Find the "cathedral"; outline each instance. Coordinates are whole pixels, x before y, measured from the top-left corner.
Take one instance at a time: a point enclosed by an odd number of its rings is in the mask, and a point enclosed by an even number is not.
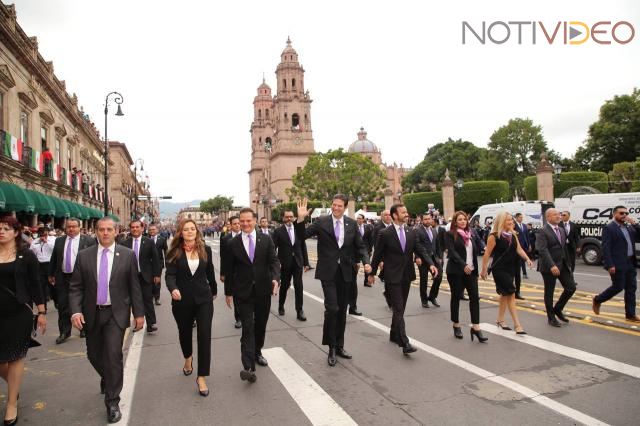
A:
[[[288,38],[287,44],[281,55],[281,59],[276,69],[276,78],[277,92],[273,96],[271,87],[264,80],[257,90],[257,94],[254,98],[254,115],[250,130],[251,136],[251,167],[249,171],[250,192],[249,197],[251,207],[261,217],[271,218],[270,209],[278,203],[289,200],[285,190],[292,186],[292,177],[305,166],[309,156],[315,153],[311,122],[311,98],[304,85],[304,69],[298,61],[298,55]],[[349,146],[349,152],[355,152],[367,156],[386,173],[387,185],[386,192],[392,194],[394,201],[400,201],[402,177],[411,170],[399,165],[387,165],[382,162],[381,153],[377,146],[366,138],[367,134],[361,127],[357,140]]]

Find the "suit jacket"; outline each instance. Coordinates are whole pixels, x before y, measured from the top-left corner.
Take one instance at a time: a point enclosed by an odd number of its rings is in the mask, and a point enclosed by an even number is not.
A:
[[[250,260],[244,246],[241,233],[228,242],[228,249],[225,258],[225,295],[240,301],[250,301],[255,294],[258,298],[272,293],[272,280],[280,282],[280,267],[272,239],[266,235],[256,232],[256,240],[253,264]]]
[[[295,223],[296,238],[306,239],[317,235],[317,251],[318,259],[316,267],[315,278],[324,281],[333,281],[339,267],[346,284],[352,282],[354,278],[353,265],[360,261],[364,264],[370,263],[367,248],[358,231],[356,221],[343,215],[344,237],[343,246],[339,247],[335,237],[333,224],[332,215],[326,215],[318,218],[305,229],[305,222]]]
[[[432,235],[432,240],[429,238],[427,230],[425,226],[420,225],[414,229],[419,243],[423,246],[428,256],[435,265],[438,262],[442,259],[442,253],[439,249],[438,244],[437,245],[439,231],[435,228],[431,227]]]
[[[580,229],[578,225],[571,221],[569,221],[569,231],[567,234],[567,238],[568,250],[575,251],[579,244],[580,238]],[[559,226],[566,230],[566,226],[564,222],[561,221]]]
[[[274,237],[273,236],[274,231],[270,228],[267,228],[268,234],[270,237]],[[256,232],[265,235],[267,234],[264,234],[262,229],[260,227],[256,227]]]
[[[212,250],[209,246],[205,246],[205,250],[207,255],[207,260],[200,259],[198,267],[192,275],[186,256],[182,256],[167,263],[165,276],[166,286],[170,293],[177,288],[181,294],[181,301],[172,300],[172,305],[176,304],[193,303],[198,304],[210,302],[213,296],[217,294],[217,284],[214,271]]]
[[[369,255],[371,255],[371,253],[375,244],[375,242],[373,239],[373,226],[369,224],[365,223],[363,224],[364,228],[364,233],[362,236],[363,241],[365,244],[367,248]],[[356,228],[359,234],[359,226],[356,221]]]
[[[229,251],[228,246],[229,243],[233,237],[231,232],[227,232],[224,236],[221,237],[220,242],[220,260],[219,273],[221,277],[226,277],[226,273],[225,269],[226,269],[225,259]]]
[[[309,266],[307,247],[305,241],[294,236],[294,243],[292,246],[290,237],[285,225],[282,225],[273,232],[272,238],[282,270],[289,271],[294,267],[293,262],[298,268],[302,268],[305,266]],[[293,231],[295,234],[295,229]]]
[[[447,275],[459,275],[464,274],[464,268],[466,265],[466,248],[462,237],[460,236],[454,237],[453,231],[445,231],[443,237],[448,256],[448,260],[446,270]],[[471,237],[470,241],[471,241],[473,249],[472,259],[474,268],[472,274],[479,275],[477,258],[480,252],[480,248],[476,239]]]
[[[632,245],[632,254],[633,252],[632,266],[629,265],[627,252],[628,244],[620,226],[614,221],[604,227],[602,234],[602,253],[603,265],[606,270],[612,267],[616,267],[616,274],[620,271],[624,271],[637,266],[635,254],[635,243],[640,242],[640,226],[636,224],[635,226],[625,225],[628,231]]]
[[[158,234],[155,242],[156,248],[158,252],[158,256],[161,270],[166,267],[165,261],[166,255],[168,250],[167,239],[159,235]],[[148,237],[152,240],[154,238]]]
[[[63,237],[56,238],[49,266],[49,276],[54,276],[57,283],[63,283],[63,268],[64,252],[68,235]],[[85,248],[96,245],[96,239],[80,233],[79,238],[78,253]]]
[[[371,242],[372,246],[375,247],[376,242],[377,244],[377,239],[380,232],[381,231],[387,228],[382,220],[381,220],[377,222],[376,222],[372,229]]]
[[[405,250],[403,251],[401,245],[395,226],[391,226],[381,231],[378,236],[373,257],[371,264],[372,270],[372,275],[376,275],[378,266],[381,261],[384,262],[385,278],[385,282],[392,283],[405,283],[413,281],[416,277],[414,263],[415,257],[419,257],[428,265],[434,265],[433,261],[417,237],[415,230],[404,227],[405,236]]]
[[[139,251],[139,258],[138,260],[140,271],[145,282],[149,283],[153,283],[153,278],[161,276],[161,271],[162,271],[158,252],[156,246],[152,240],[145,236],[141,236]],[[133,238],[130,236],[121,243],[123,246],[133,250]]]
[[[527,226],[524,222],[520,224],[515,221],[515,227],[520,245],[525,251],[529,251],[531,244],[528,231]]]
[[[45,303],[45,300],[39,276],[39,263],[36,255],[28,248],[23,248],[16,251],[15,270],[14,274],[16,287],[15,296],[19,304],[27,304],[31,306],[34,302],[36,305]]]
[[[556,235],[553,228],[550,224],[546,224],[541,231],[537,233],[536,240],[536,248],[539,256],[537,270],[542,273],[550,274],[552,266],[556,266],[561,269],[563,262],[569,269],[569,254],[567,250],[566,235],[564,228],[558,225],[562,241],[566,244],[561,244]]]
[[[144,316],[144,305],[141,287],[139,282],[136,258],[132,250],[116,244],[113,256],[113,261],[109,283],[109,292],[113,317],[120,328],[124,329],[129,327],[131,313],[133,309],[134,318]],[[97,273],[98,263],[98,244],[79,252],[69,288],[69,303],[71,314],[83,313],[87,330],[92,330],[95,321],[97,301],[98,279]]]

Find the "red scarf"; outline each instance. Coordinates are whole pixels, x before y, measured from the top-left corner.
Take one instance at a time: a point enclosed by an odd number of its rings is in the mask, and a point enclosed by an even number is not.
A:
[[[466,231],[461,229],[457,229],[457,233],[463,238],[463,243],[464,241],[465,246],[469,245],[471,235],[470,231]]]

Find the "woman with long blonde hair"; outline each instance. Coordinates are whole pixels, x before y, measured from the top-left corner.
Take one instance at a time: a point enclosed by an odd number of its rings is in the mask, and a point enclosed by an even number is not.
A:
[[[183,374],[187,376],[192,375],[193,369],[192,326],[195,320],[197,327],[198,361],[198,369],[196,382],[199,394],[205,397],[210,394],[204,378],[210,375],[211,351],[211,333],[213,314],[213,301],[217,295],[217,285],[214,274],[214,269],[211,248],[206,245],[203,237],[195,222],[189,218],[180,223],[167,253],[166,270],[166,285],[172,297],[172,312],[178,327],[180,344],[184,358]]]
[[[489,273],[488,268],[489,259],[492,258],[491,268],[497,292],[500,296],[498,315],[496,325],[503,330],[511,330],[511,328],[505,325],[504,317],[506,309],[508,309],[514,322],[514,328],[517,334],[522,335],[527,334],[520,323],[517,312],[515,297],[516,292],[515,281],[515,275],[520,265],[520,258],[524,259],[531,268],[532,262],[520,245],[517,233],[514,229],[514,221],[512,215],[507,212],[499,212],[494,221],[492,231],[489,235],[482,263],[481,278],[486,279]]]

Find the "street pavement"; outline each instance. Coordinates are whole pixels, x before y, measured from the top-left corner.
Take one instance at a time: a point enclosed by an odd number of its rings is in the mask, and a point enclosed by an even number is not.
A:
[[[609,285],[603,269],[578,264],[576,277],[580,290],[567,309],[575,319],[560,329],[549,327],[544,317],[540,274],[531,270],[522,291],[527,300],[519,304],[521,320],[529,335],[516,338],[515,333],[498,331],[495,325],[497,296],[491,282],[481,282],[481,319],[488,344],[471,343],[467,326],[463,341],[453,338],[449,312],[449,296],[445,278],[439,298],[441,308],[421,308],[416,282],[412,287],[405,317],[409,336],[420,351],[406,357],[387,337],[392,314],[386,309],[379,281],[371,288],[363,288],[360,274],[358,306],[365,316],[348,318],[345,348],[353,354],[353,360],[340,359],[333,369],[326,364],[326,347],[320,345],[323,319],[322,290],[312,270],[304,274],[306,323],[295,319],[293,289],[289,289],[285,316],[277,315],[277,297],[273,298],[264,353],[271,365],[257,368],[258,381],[252,385],[240,380],[240,331],[233,327],[233,314],[224,303],[222,282],[215,305],[212,344],[212,373],[207,382],[212,393],[206,398],[198,396],[194,375],[185,377],[182,373],[183,360],[178,342],[177,328],[171,314],[169,295],[163,285],[162,306],[157,307],[159,332],[153,334],[139,333],[127,334],[125,378],[121,407],[125,416],[121,424],[140,425],[208,424],[257,425],[371,425],[464,424],[487,425],[505,424],[556,425],[591,424],[634,425],[640,424],[640,361],[637,356],[640,333],[625,321],[620,298],[603,307],[602,319],[590,313],[590,295]],[[102,425],[107,422],[97,376],[86,359],[85,344],[76,331],[70,341],[56,346],[57,327],[56,310],[49,308],[47,335],[38,337],[44,346],[30,350],[19,405],[20,424],[41,425]],[[461,322],[469,323],[468,304],[461,302]],[[207,239],[213,248],[217,271],[219,239]],[[6,400],[6,386],[0,387],[0,404]],[[310,257],[315,260],[315,243],[309,240]]]

